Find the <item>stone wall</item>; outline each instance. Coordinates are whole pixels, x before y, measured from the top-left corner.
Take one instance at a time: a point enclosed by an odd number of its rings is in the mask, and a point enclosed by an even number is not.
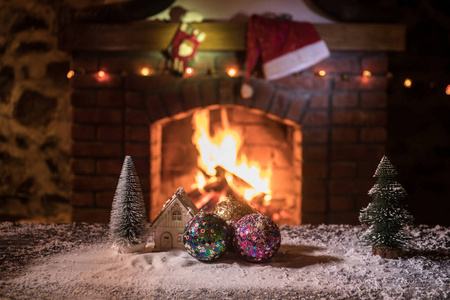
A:
[[[0,0],[0,220],[18,220],[62,222],[70,222],[71,215],[69,202],[70,192],[70,154],[71,140],[70,133],[71,121],[69,95],[69,82],[66,76],[70,66],[70,55],[57,49],[57,14],[59,1],[20,0],[8,1]]]

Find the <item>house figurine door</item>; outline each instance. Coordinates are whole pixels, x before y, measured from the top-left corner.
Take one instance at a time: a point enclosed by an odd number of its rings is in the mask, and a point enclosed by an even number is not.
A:
[[[163,251],[172,249],[172,238],[169,232],[166,232],[161,235],[161,250],[163,250]]]

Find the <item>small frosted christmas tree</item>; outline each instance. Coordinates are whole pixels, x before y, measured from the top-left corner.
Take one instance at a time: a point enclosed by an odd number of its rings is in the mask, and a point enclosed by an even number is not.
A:
[[[118,183],[113,200],[110,222],[110,238],[114,249],[120,253],[140,251],[145,247],[147,237],[146,220],[146,211],[140,184],[134,165],[130,156],[126,156],[124,160]]]
[[[394,167],[385,155],[381,160],[376,170],[374,177],[377,178],[377,182],[370,190],[368,194],[373,198],[373,202],[365,208],[361,210],[359,219],[363,224],[367,224],[371,225],[362,238],[363,241],[372,246],[372,254],[388,258],[396,258],[401,256],[402,251],[408,247],[409,235],[405,230],[405,226],[411,224],[413,219],[409,212],[404,208],[403,201],[408,196],[406,192],[397,180],[397,172]]]

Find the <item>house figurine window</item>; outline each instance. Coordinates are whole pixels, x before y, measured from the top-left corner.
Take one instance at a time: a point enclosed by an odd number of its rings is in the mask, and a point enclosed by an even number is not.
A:
[[[180,210],[176,210],[172,212],[172,220],[175,221],[181,221],[182,219],[181,211]]]

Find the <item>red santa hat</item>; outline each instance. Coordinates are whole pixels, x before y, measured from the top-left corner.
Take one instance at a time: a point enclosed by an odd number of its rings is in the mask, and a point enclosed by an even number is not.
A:
[[[261,17],[253,15],[250,20],[247,28],[246,59],[245,65],[246,69],[245,78],[245,82],[241,90],[242,98],[252,97],[253,91],[249,83],[250,75],[257,63],[260,55],[262,59],[264,75],[267,80],[274,80],[305,69],[328,57],[330,53],[325,43],[321,38],[312,24],[305,22],[286,21]]]

